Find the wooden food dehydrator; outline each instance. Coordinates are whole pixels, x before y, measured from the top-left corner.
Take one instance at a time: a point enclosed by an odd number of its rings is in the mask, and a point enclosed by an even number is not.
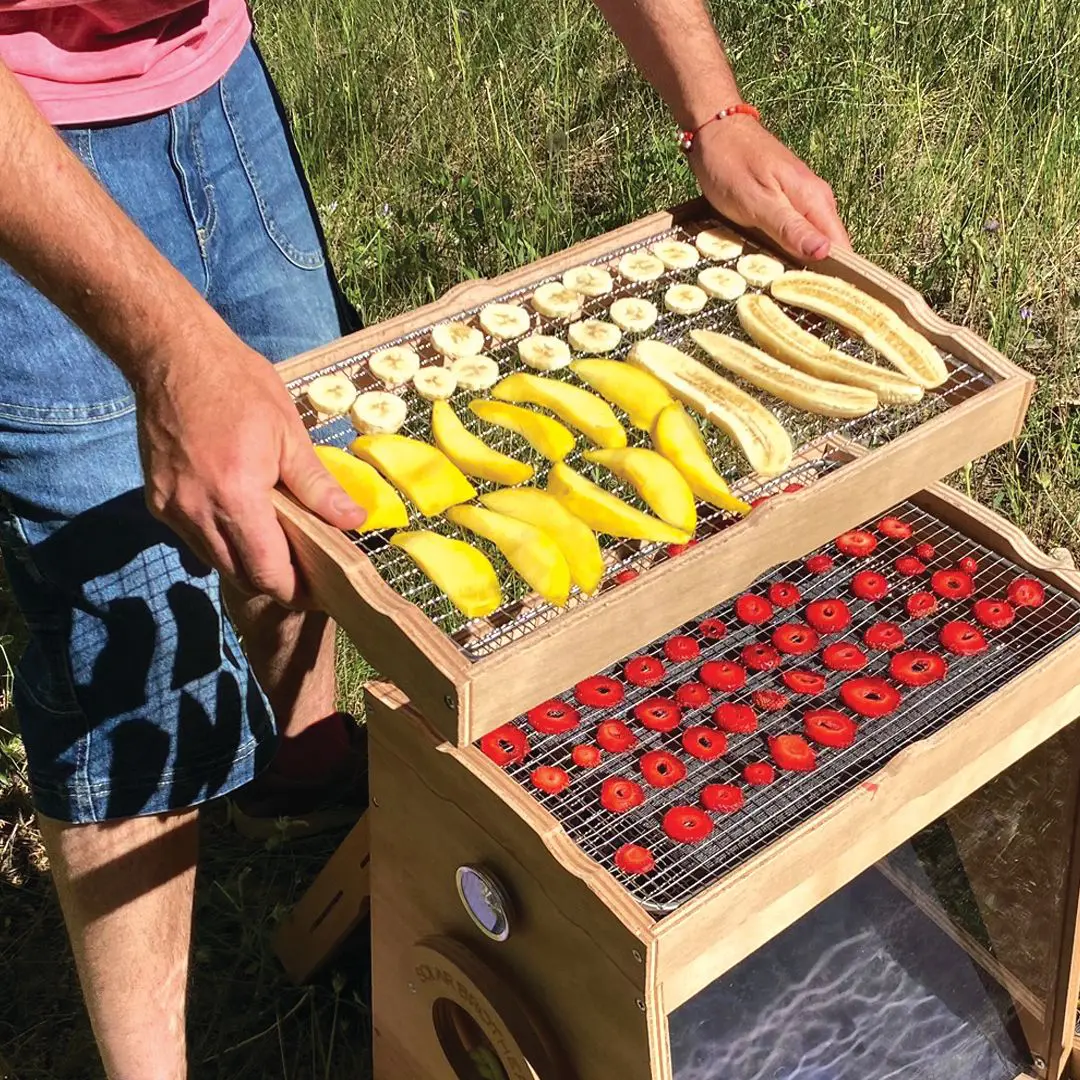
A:
[[[278,952],[294,977],[307,976],[366,914],[370,897],[376,1080],[838,1080],[1059,1077],[1070,1067],[1080,970],[1075,948],[1080,880],[1080,746],[1070,722],[1080,713],[1080,575],[1039,553],[1016,528],[936,480],[1018,434],[1030,399],[1032,379],[967,331],[941,321],[912,290],[865,261],[842,253],[822,267],[883,300],[945,355],[951,378],[913,410],[885,410],[837,426],[777,409],[799,445],[789,473],[773,479],[742,475],[718,437],[709,446],[744,498],[776,494],[743,521],[702,507],[697,546],[675,556],[656,544],[608,542],[606,583],[592,599],[575,595],[564,612],[518,590],[492,617],[461,619],[376,536],[353,538],[330,529],[283,497],[278,507],[318,598],[388,681],[368,687],[372,807],[277,934]],[[953,659],[939,683],[910,690],[890,716],[865,722],[853,747],[820,752],[817,768],[749,789],[742,812],[718,815],[702,843],[677,845],[658,828],[666,809],[692,801],[705,783],[734,782],[772,734],[797,731],[809,699],[761,711],[756,732],[732,736],[724,759],[692,764],[673,788],[648,788],[644,804],[616,816],[599,805],[603,781],[635,777],[640,752],[678,748],[680,733],[638,729],[635,751],[575,772],[569,752],[600,721],[626,717],[648,697],[673,693],[705,660],[731,658],[765,632],[731,618],[730,599],[780,580],[797,583],[805,601],[838,594],[854,569],[811,575],[802,560],[846,528],[873,523],[891,508],[937,549],[931,571],[974,554],[980,586],[999,596],[1015,576],[1039,577],[1048,599],[990,637],[986,653]],[[496,280],[466,283],[435,304],[291,361],[283,373],[299,400],[314,375],[345,370],[362,389],[372,384],[365,358],[390,343],[410,342],[421,352],[432,324],[471,317],[492,299],[516,299],[580,263],[605,264],[662,236],[689,238],[716,218],[698,202],[639,222]],[[575,683],[601,672],[625,684],[617,707],[581,708],[581,731],[541,736],[522,715],[553,696],[573,704]],[[891,579],[888,600],[853,602],[852,641],[876,619],[892,618],[916,584],[891,573],[901,542],[886,540],[867,564]],[[671,662],[660,684],[641,689],[621,676],[627,656],[659,656],[673,633],[696,640],[694,660]],[[530,735],[527,761],[500,769],[477,743],[511,721]],[[678,345],[691,325],[730,329],[731,313],[717,302],[689,320],[664,316],[653,333]],[[628,875],[612,859],[627,842],[646,843],[657,859],[652,874]],[[537,765],[567,767],[573,783],[560,795],[540,794],[528,782]],[[350,425],[302,410],[315,441],[346,445]],[[904,624],[913,648],[930,644],[949,614]],[[778,685],[779,671],[754,672],[732,701]],[[734,627],[723,639],[699,630],[706,615]],[[855,342],[819,321],[812,328],[855,353]],[[873,654],[868,673],[886,673],[889,656]],[[513,347],[491,350],[509,372]],[[652,296],[669,276],[632,292]]]

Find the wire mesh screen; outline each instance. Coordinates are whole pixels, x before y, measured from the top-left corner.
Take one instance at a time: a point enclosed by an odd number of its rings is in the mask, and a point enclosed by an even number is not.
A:
[[[671,632],[697,638],[702,656],[679,664],[666,659],[661,638],[638,654],[658,657],[667,668],[662,685],[644,689],[628,682],[622,660],[603,672],[623,684],[626,699],[605,711],[580,705],[572,689],[560,696],[581,712],[583,722],[573,733],[540,736],[522,716],[515,723],[529,735],[530,753],[510,774],[546,806],[580,847],[615,874],[644,906],[655,911],[671,911],[874,774],[901,749],[939,729],[1014,678],[1080,630],[1080,601],[1048,586],[1046,602],[1037,609],[1017,608],[1017,619],[1006,629],[986,631],[990,649],[973,657],[949,656],[947,678],[933,686],[904,689],[900,706],[889,717],[861,720],[855,744],[845,749],[817,748],[817,768],[807,773],[777,771],[775,783],[762,787],[744,786],[745,807],[730,815],[712,814],[713,832],[701,844],[676,844],[662,831],[661,818],[673,806],[696,805],[706,783],[740,784],[745,763],[769,760],[767,736],[801,732],[805,710],[839,706],[838,687],[852,673],[828,672],[811,657],[785,657],[781,667],[769,672],[749,672],[745,687],[731,694],[713,693],[710,705],[683,710],[680,728],[668,734],[647,730],[631,716],[635,705],[656,694],[672,697],[680,683],[695,679],[702,662],[738,658],[745,645],[767,641],[778,623],[801,620],[804,602],[841,596],[851,608],[852,623],[841,635],[822,635],[822,644],[838,639],[860,643],[868,626],[883,619],[901,624],[907,639],[904,647],[945,654],[937,638],[945,621],[972,618],[970,601],[942,601],[938,614],[918,621],[908,616],[904,603],[911,593],[927,589],[931,571],[955,567],[961,556],[972,555],[978,560],[975,597],[1003,598],[1010,583],[1022,573],[1013,563],[974,542],[909,502],[890,511],[914,526],[916,539],[937,549],[924,575],[905,578],[892,568],[896,558],[911,554],[911,541],[883,539],[870,559],[837,556],[834,568],[825,574],[811,574],[804,561],[781,565],[757,580],[750,591],[764,596],[770,584],[783,580],[797,585],[803,601],[762,626],[742,625],[729,602],[701,615],[722,619],[729,631],[722,640],[707,640],[698,629],[700,618]],[[765,688],[783,690],[790,702],[779,712],[758,712],[758,729],[751,735],[728,735],[728,751],[720,760],[707,763],[694,759],[681,748],[681,731],[698,723],[716,729],[711,714],[721,701],[750,704],[754,693]],[[607,719],[624,719],[641,741],[632,753],[605,754],[599,766],[590,770],[572,765],[572,746],[593,741],[595,725]],[[659,749],[674,752],[687,767],[686,779],[671,788],[649,788],[636,762],[642,752]],[[638,781],[647,795],[643,805],[619,815],[604,809],[599,798],[604,780],[617,776]],[[614,868],[613,853],[625,843],[641,844],[653,853],[657,869],[645,876],[629,876]],[[878,570],[890,580],[890,594],[878,603],[856,599],[850,591],[850,577],[860,569]],[[783,670],[810,667],[827,675],[826,689],[819,695],[793,695],[782,681]],[[542,764],[567,769],[571,786],[559,795],[540,794],[530,783],[531,773]],[[870,664],[856,675],[888,676],[889,654],[867,650]]]
[[[559,610],[531,593],[494,546],[438,518],[424,519],[413,509],[411,519],[430,529],[474,543],[493,561],[506,601],[494,616],[472,621],[465,618],[402,551],[389,546],[387,533],[375,533],[351,537],[393,589],[420,608],[428,618],[455,640],[468,659],[477,660],[557,615]],[[775,412],[800,449],[838,435],[870,448],[887,443],[992,385],[991,376],[945,353],[950,379],[914,406],[883,406],[858,419],[843,421],[807,414],[725,373]],[[702,267],[727,264],[703,258],[692,270],[670,270],[654,282],[634,283],[620,277],[614,269],[622,255],[672,237],[691,242],[698,231],[716,224],[705,220],[689,228],[681,226],[618,249],[592,263],[611,269],[615,282],[612,294],[584,300],[582,318],[605,318],[612,301],[627,296],[649,298],[661,312],[656,324],[644,337],[656,338],[700,356],[688,335],[692,329],[709,328],[749,341],[738,321],[734,303],[711,298],[700,313],[688,317],[665,310],[663,296],[672,283],[693,283]],[[430,327],[424,327],[289,383],[302,417],[315,443],[346,447],[355,434],[347,417],[328,419],[315,413],[304,396],[305,388],[316,376],[336,371],[348,375],[360,391],[385,388],[366,366],[371,353],[393,345],[412,345],[425,365],[442,365],[443,357],[431,347]],[[532,484],[543,487],[550,464],[517,434],[482,422],[467,407],[469,401],[487,394],[458,389],[450,402],[467,428],[497,450],[532,464],[536,472]],[[865,360],[876,360],[876,354],[858,338],[809,312],[785,306],[786,313],[840,351]],[[661,545],[603,537],[608,585],[627,565],[646,566],[662,551]],[[566,463],[638,509],[648,510],[631,486],[581,456],[588,444],[581,438]],[[746,474],[745,461],[719,428],[706,423],[704,433],[714,464],[731,484]],[[394,391],[406,399],[410,412],[401,433],[431,443],[431,406],[409,386]],[[525,303],[540,281],[498,298],[499,302],[522,303],[530,313],[530,332],[565,337],[566,324],[539,315]],[[527,369],[517,354],[518,338],[502,342],[485,334],[485,354],[498,362],[502,376]],[[730,514],[699,503],[698,539],[713,534],[734,521]],[[792,483],[803,466],[795,463],[784,476],[767,482],[740,485],[748,500]],[[648,433],[635,429],[617,408],[632,445],[649,446]],[[638,337],[628,333],[609,357],[624,358]],[[476,322],[479,306],[456,313],[453,320]],[[574,382],[570,371],[549,372],[550,377]],[[473,481],[481,493],[496,486],[485,481]],[[589,600],[575,589],[571,604]]]

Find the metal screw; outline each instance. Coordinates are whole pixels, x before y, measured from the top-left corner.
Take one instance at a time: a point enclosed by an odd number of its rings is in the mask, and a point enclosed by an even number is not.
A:
[[[638,963],[642,963],[642,956],[640,952],[635,948],[632,952],[633,959]]]
[[[646,1005],[643,999],[638,998],[640,999],[636,999],[636,1004],[640,1011],[645,1012],[646,1010]]]
[[[370,802],[373,808],[379,808],[381,804],[377,798],[371,798]]]
[[[444,702],[447,708],[451,710],[456,710],[456,698],[452,695],[449,694],[444,696]]]
[[[1046,1066],[1046,1062],[1039,1055],[1032,1055],[1032,1064],[1034,1069],[1038,1072],[1045,1072]]]

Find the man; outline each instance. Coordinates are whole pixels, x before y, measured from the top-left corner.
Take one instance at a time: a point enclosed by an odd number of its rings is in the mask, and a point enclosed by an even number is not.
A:
[[[17,679],[17,700],[34,794],[93,1027],[108,1074],[116,1080],[178,1080],[186,1075],[184,1017],[198,804],[251,782],[277,750],[268,789],[312,789],[347,749],[347,729],[334,711],[332,628],[322,614],[303,611],[306,596],[269,498],[278,483],[335,527],[355,528],[364,516],[320,466],[282,383],[269,363],[337,337],[345,326],[318,229],[268,78],[252,45],[244,0],[96,0],[0,0],[0,259],[0,411],[0,542],[32,638]],[[817,259],[847,239],[828,188],[752,118],[739,113],[702,128],[689,157],[704,192],[728,217],[763,230],[800,258]],[[620,38],[686,130],[741,99],[702,0],[596,0]],[[223,613],[222,592],[247,649],[246,660]]]

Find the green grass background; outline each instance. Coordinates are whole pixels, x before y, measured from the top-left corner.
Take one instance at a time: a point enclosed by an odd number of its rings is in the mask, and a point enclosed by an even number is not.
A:
[[[712,6],[746,96],[761,107],[769,126],[833,184],[857,249],[917,286],[943,314],[970,325],[1040,378],[1030,419],[1022,438],[953,479],[1024,527],[1043,546],[1080,548],[1080,5],[1072,0],[727,0]],[[342,283],[369,322],[431,300],[462,278],[493,275],[690,196],[694,187],[672,139],[672,121],[585,0],[304,0],[255,0],[258,38],[288,106]],[[358,964],[347,958],[314,987],[287,988],[266,945],[270,928],[332,849],[329,841],[249,849],[210,821],[198,897],[192,1014],[192,1078],[363,1078],[365,1011]],[[0,995],[0,1073],[25,1080],[100,1077],[17,770],[18,742],[9,738],[0,761],[0,883],[0,983],[17,991]],[[346,649],[342,659],[343,697],[354,703],[364,668]],[[9,615],[7,642],[18,633]]]

